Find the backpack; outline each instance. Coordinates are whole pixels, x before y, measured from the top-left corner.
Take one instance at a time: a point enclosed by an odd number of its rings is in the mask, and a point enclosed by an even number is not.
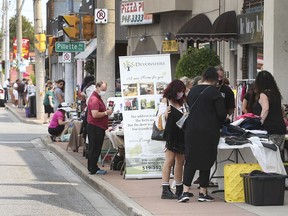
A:
[[[17,91],[20,93],[24,93],[25,88],[25,84],[24,83],[20,83],[18,86]]]

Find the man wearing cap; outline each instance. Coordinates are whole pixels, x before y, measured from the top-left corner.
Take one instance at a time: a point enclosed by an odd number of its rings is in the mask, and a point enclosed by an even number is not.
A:
[[[102,100],[102,98],[105,94],[107,89],[107,83],[103,81],[96,83],[96,88],[90,97],[88,103],[87,130],[89,146],[88,155],[88,171],[92,174],[102,174],[102,175],[107,173],[106,171],[99,168],[97,164],[101,151],[103,144],[105,133],[105,131],[108,127],[108,116],[112,114],[113,110],[107,110],[106,106]]]

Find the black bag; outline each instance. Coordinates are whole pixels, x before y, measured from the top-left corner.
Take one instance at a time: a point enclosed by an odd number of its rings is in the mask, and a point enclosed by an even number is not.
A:
[[[151,140],[162,141],[166,141],[164,135],[165,129],[161,130],[156,126],[155,122],[155,120],[153,124],[152,131]],[[167,107],[169,106],[169,102],[167,98]],[[159,109],[156,114],[156,116],[157,116]]]
[[[153,125],[151,139],[154,140],[161,141],[165,141],[164,135],[164,131],[166,130],[162,130],[158,129],[154,121]]]
[[[121,170],[122,165],[123,167],[124,160],[124,156],[120,155],[115,155],[115,156],[112,162],[113,166],[112,164],[112,169],[115,170]]]

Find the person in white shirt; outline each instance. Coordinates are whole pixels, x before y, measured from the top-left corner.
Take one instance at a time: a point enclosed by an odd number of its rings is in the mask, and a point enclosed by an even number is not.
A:
[[[8,102],[8,98],[9,100],[8,96],[8,92],[10,85],[10,78],[8,78],[5,82],[4,80],[3,86],[4,92],[5,90],[4,101],[5,103]]]

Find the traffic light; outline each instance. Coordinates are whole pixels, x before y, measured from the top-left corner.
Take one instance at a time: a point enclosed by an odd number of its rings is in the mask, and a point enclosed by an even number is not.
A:
[[[57,37],[50,36],[48,39],[49,45],[48,50],[48,54],[51,55],[54,53],[55,53],[55,44],[58,39]]]
[[[94,17],[90,15],[84,15],[82,18],[82,35],[84,39],[89,40],[94,37]]]
[[[40,52],[45,52],[46,50],[46,35],[44,34],[36,34],[35,36],[36,40],[35,45],[36,49]]]
[[[67,27],[63,27],[63,30],[67,36],[71,39],[78,40],[79,38],[80,32],[78,28],[78,25],[80,21],[79,17],[75,14],[71,14],[73,15],[64,15],[63,18],[65,22],[68,26]]]

